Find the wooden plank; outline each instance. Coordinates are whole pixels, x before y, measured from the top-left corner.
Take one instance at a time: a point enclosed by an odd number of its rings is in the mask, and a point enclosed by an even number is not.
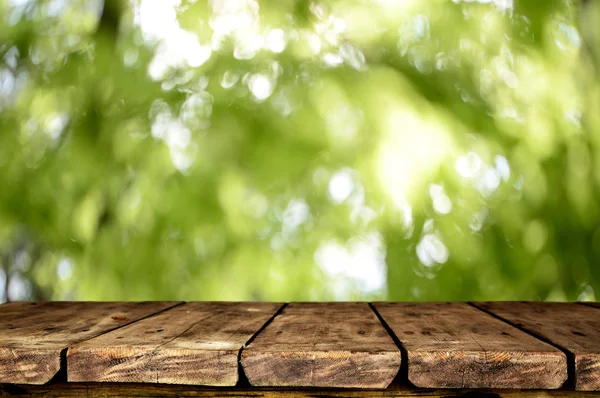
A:
[[[48,382],[60,370],[61,352],[71,344],[80,342],[178,304],[171,302],[85,302],[50,302],[40,303],[16,302],[0,305],[0,383],[23,383],[40,384]]]
[[[532,389],[557,389],[567,380],[567,367],[566,356],[559,350],[465,303],[375,303],[374,306],[407,351],[408,367],[408,379],[416,386],[426,388],[509,388]]]
[[[262,398],[406,398],[410,397],[447,398],[454,397],[473,398],[577,398],[600,397],[600,392],[581,392],[565,390],[510,390],[502,389],[498,390],[464,389],[420,389],[403,386],[398,388],[389,388],[384,390],[354,389],[313,389],[253,388],[221,388],[181,385],[122,383],[55,383],[41,386],[25,385],[0,385],[0,397],[22,396],[76,398],[85,397],[196,397],[245,398],[249,397]]]
[[[400,352],[367,303],[292,303],[266,327],[248,347],[242,351],[241,362],[249,382],[254,386],[270,386],[366,388],[384,388],[388,386],[399,371],[401,358]]]
[[[80,382],[132,382],[229,386],[235,385],[238,380],[238,355],[241,348],[282,306],[278,303],[190,302],[110,333],[69,348],[67,355],[68,380]]]
[[[600,309],[585,305],[570,303],[511,302],[485,302],[475,304],[516,325],[552,342],[571,353],[574,358],[574,378],[575,388],[582,391],[600,390]]]

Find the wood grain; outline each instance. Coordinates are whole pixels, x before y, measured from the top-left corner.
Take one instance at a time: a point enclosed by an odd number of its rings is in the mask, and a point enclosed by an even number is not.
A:
[[[50,302],[40,303],[17,302],[0,305],[0,383],[23,383],[40,384],[48,382],[60,370],[61,352],[71,344],[77,343],[176,305],[172,302],[126,302],[120,303],[102,302]]]
[[[508,388],[531,389],[557,389],[567,380],[567,367],[566,356],[559,350],[465,303],[375,303],[374,306],[407,351],[408,367],[408,378],[415,386],[427,388]]]
[[[165,383],[170,384],[193,384],[217,386],[232,386],[238,382],[238,355],[241,348],[282,306],[278,303],[190,302],[136,323],[69,348],[67,355],[68,381]]]
[[[242,352],[241,361],[246,375],[252,386],[282,386],[361,388],[384,388],[388,386],[399,371],[401,359],[400,351],[373,312],[366,303],[292,303],[263,330],[251,344]]]
[[[345,389],[341,390],[325,389],[241,388],[236,387],[224,388],[178,385],[123,383],[58,383],[43,386],[21,385],[0,385],[0,397],[22,397],[27,396],[52,398],[61,397],[65,398],[98,397],[195,397],[245,398],[249,397],[260,398],[404,398],[411,397],[448,398],[452,397],[473,398],[575,398],[600,397],[600,392],[581,392],[565,390],[510,390],[502,389],[498,390],[476,389],[421,389],[402,386],[397,388],[381,390],[357,389]]]
[[[574,381],[576,389],[584,391],[600,390],[600,309],[585,305],[569,303],[513,302],[483,302],[474,304],[518,326],[552,342],[571,353],[574,359]]]

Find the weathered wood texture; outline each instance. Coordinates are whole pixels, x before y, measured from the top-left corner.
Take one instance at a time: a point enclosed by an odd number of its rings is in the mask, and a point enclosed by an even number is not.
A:
[[[399,377],[387,390],[371,390],[386,387],[400,370],[400,351],[367,303],[292,303],[257,335],[282,306],[274,303],[60,303],[13,303],[0,305],[0,383],[15,383],[20,385],[0,385],[0,395],[21,394],[39,396],[258,396],[273,397],[344,396],[348,397],[457,396],[508,397],[521,396],[600,396],[589,391],[600,391],[600,309],[598,304],[513,302],[503,303],[474,303],[479,309],[464,303],[375,303],[375,308],[406,350],[408,379],[418,387],[437,388],[468,388],[472,390],[425,390],[401,387],[406,377]],[[250,388],[211,389],[199,387],[166,386],[172,384],[235,386],[241,369],[254,386],[285,388],[313,387],[309,390]],[[497,389],[558,388],[566,378],[568,368],[578,391],[510,391]],[[39,387],[24,384],[40,384],[48,381],[59,372],[50,385]],[[341,391],[313,389],[332,387],[345,388]],[[243,348],[253,336],[257,336],[247,349]],[[75,383],[54,384],[66,379]],[[239,366],[240,350],[243,369]]]
[[[567,380],[567,364],[565,355],[559,350],[465,303],[375,303],[374,306],[407,351],[408,367],[408,378],[415,386],[427,388],[509,388],[532,389],[557,389]]]
[[[483,302],[476,305],[520,327],[557,345],[571,353],[574,359],[574,377],[575,389],[583,391],[600,390],[600,310],[586,305],[567,303],[513,302]]]
[[[100,302],[56,302],[38,303],[17,302],[0,305],[0,383],[23,383],[40,384],[48,382],[59,371],[61,364],[61,352],[70,345],[93,337],[173,306],[178,303],[166,302],[124,302],[120,303]]]
[[[69,382],[95,381],[130,382],[232,386],[238,382],[238,353],[246,343],[280,308],[280,303],[190,302],[136,323],[69,348],[67,355],[67,373]]]
[[[367,303],[291,303],[284,310],[242,353],[241,360],[246,375],[253,386],[283,386],[365,388],[384,388],[389,385],[399,371],[401,359],[400,351]]]
[[[68,398],[95,397],[204,397],[239,398],[245,397],[262,398],[402,398],[413,397],[446,398],[454,397],[473,398],[574,398],[600,397],[600,392],[582,392],[558,390],[526,390],[448,389],[442,390],[409,388],[405,386],[386,390],[352,389],[337,390],[327,389],[308,389],[224,388],[155,384],[117,383],[61,383],[41,386],[23,385],[0,385],[0,397],[60,397]]]

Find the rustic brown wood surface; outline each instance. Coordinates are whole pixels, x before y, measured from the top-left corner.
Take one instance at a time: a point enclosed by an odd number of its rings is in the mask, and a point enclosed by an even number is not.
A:
[[[62,397],[66,398],[97,397],[217,397],[225,398],[230,397],[240,398],[244,397],[259,398],[404,398],[411,397],[448,398],[452,397],[473,398],[574,398],[600,397],[600,392],[582,392],[558,390],[520,390],[454,389],[420,389],[403,386],[381,390],[361,389],[346,389],[342,390],[322,389],[244,388],[224,388],[155,384],[119,383],[59,383],[42,386],[20,385],[0,385],[0,397]]]
[[[275,303],[152,303],[13,303],[0,305],[0,396],[22,395],[41,396],[173,396],[356,397],[463,396],[467,397],[566,396],[600,396],[600,374],[600,305],[596,303],[543,303],[529,302],[487,303],[374,303],[371,309],[368,303],[292,303],[286,307]],[[561,386],[569,372],[570,379],[560,390],[549,390]],[[406,356],[401,370],[400,347]],[[229,388],[212,389],[201,385],[224,386]],[[418,387],[405,387],[410,381]],[[31,385],[50,382],[44,386]]]
[[[278,303],[240,303],[190,302],[136,323],[69,348],[67,355],[67,373],[69,381],[96,381],[131,382],[233,386],[238,381],[238,355],[241,348],[277,311],[283,305]]]
[[[257,337],[242,353],[241,362],[246,375],[253,386],[283,386],[369,388],[384,388],[390,384],[400,369],[401,353],[374,313],[366,303],[292,303],[269,325]]]
[[[125,302],[121,303],[97,302],[60,302],[36,303],[17,302],[0,305],[0,383],[23,383],[40,384],[48,382],[61,368],[61,352],[71,344],[85,340],[176,305],[178,303],[166,302]]]
[[[408,378],[415,386],[429,388],[488,388],[557,389],[567,380],[567,367],[566,356],[559,350],[465,303],[374,303],[375,308],[406,349],[408,361]]]
[[[550,341],[571,353],[574,359],[574,382],[576,390],[600,390],[600,309],[585,305],[570,303],[511,302],[483,302],[476,305],[534,334]]]

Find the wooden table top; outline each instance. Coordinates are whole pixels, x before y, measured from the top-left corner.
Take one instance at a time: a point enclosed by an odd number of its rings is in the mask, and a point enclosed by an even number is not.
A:
[[[111,396],[110,391],[122,396],[320,396],[468,396],[472,394],[509,397],[531,393],[537,396],[600,396],[600,364],[600,307],[592,303],[489,302],[473,303],[451,302],[427,303],[290,303],[226,302],[14,302],[0,305],[0,395]]]

